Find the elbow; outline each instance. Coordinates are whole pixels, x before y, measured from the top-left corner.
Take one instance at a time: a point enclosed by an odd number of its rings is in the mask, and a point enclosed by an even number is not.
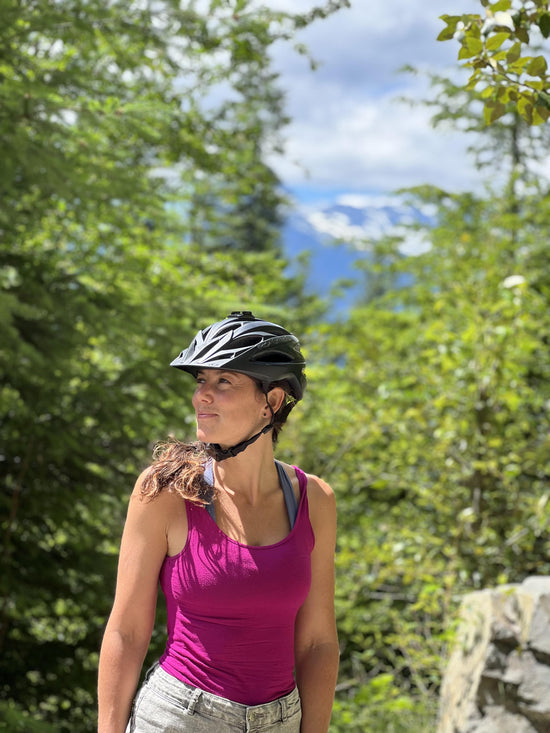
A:
[[[295,656],[296,667],[298,668],[303,665],[307,665],[310,659],[337,669],[339,665],[340,652],[339,648],[338,639],[336,634],[331,638],[327,638],[323,640],[312,641],[296,649]]]

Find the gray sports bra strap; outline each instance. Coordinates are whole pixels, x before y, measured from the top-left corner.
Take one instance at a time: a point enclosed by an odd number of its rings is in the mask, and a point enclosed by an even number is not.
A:
[[[284,497],[291,529],[294,527],[298,510],[298,503],[290,480],[281,463],[275,460],[275,464],[278,472],[279,480]],[[205,467],[204,478],[208,484],[213,485],[213,466],[212,461],[208,461]],[[206,507],[207,511],[215,522],[215,505],[212,500]]]
[[[291,530],[294,526],[298,510],[298,503],[290,480],[285,470],[280,462],[275,461],[279,477],[279,481],[283,492],[288,514]]]
[[[204,472],[204,479],[209,485],[213,487],[214,480],[213,479],[213,464],[211,459],[206,464]],[[214,521],[216,520],[215,513],[215,507],[213,499],[213,491],[212,493],[212,499],[206,506],[207,511]]]

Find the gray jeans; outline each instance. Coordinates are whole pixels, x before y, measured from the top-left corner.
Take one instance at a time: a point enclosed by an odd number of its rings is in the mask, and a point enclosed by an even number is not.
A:
[[[300,733],[301,711],[300,699],[296,688],[289,694],[272,702],[254,706],[247,706],[230,701],[187,685],[165,672],[160,666],[156,665],[148,674],[135,699],[126,733],[264,733]]]

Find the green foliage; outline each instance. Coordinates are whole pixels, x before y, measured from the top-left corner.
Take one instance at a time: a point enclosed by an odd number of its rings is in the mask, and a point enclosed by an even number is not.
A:
[[[347,700],[337,697],[334,708],[333,721],[330,727],[330,733],[338,733],[346,731],[361,733],[368,731],[372,733],[421,733],[432,728],[436,712],[434,706],[425,705],[402,694],[396,685],[392,674],[382,673],[360,688],[351,699]]]
[[[338,494],[337,613],[343,655],[332,731],[425,731],[434,719],[439,679],[457,602],[464,591],[549,571],[550,444],[548,439],[550,298],[547,237],[550,205],[544,181],[533,187],[526,163],[540,158],[544,137],[529,147],[517,122],[539,123],[538,97],[546,91],[546,66],[537,55],[525,56],[527,23],[535,23],[545,39],[550,31],[544,2],[514,17],[514,28],[501,22],[485,28],[477,16],[446,20],[446,37],[459,33],[463,59],[472,71],[472,83],[455,106],[450,93],[440,114],[474,130],[480,128],[475,101],[488,108],[498,134],[485,149],[492,171],[500,158],[513,160],[503,191],[483,196],[453,195],[427,187],[410,192],[414,204],[432,207],[435,223],[422,231],[432,248],[421,256],[403,258],[398,237],[380,241],[365,266],[370,296],[339,322],[319,324],[320,304],[303,295],[301,278],[287,279],[278,237],[280,195],[266,156],[281,147],[280,132],[286,121],[282,95],[268,62],[271,43],[292,40],[295,30],[347,3],[331,3],[303,15],[276,13],[243,0],[212,2],[201,14],[193,4],[155,3],[9,2],[0,10],[0,155],[0,432],[2,567],[0,578],[0,731],[93,731],[97,653],[112,599],[118,540],[132,480],[149,458],[152,443],[170,433],[191,436],[190,384],[166,365],[200,325],[244,305],[305,335],[309,388],[283,434],[279,455],[330,480]],[[149,657],[157,656],[164,643],[161,609]],[[498,22],[510,3],[484,3]],[[411,285],[399,290],[385,286],[407,272]]]
[[[0,702],[0,731],[3,733],[56,733],[56,727],[48,724],[43,721],[31,718],[28,712],[21,709],[12,702]]]
[[[376,279],[379,270],[408,274],[411,285],[386,292],[353,309],[344,321],[314,330],[308,355],[317,367],[310,377],[310,391],[300,424],[291,438],[304,466],[325,476],[337,491],[340,525],[337,560],[337,612],[342,654],[335,731],[347,721],[358,730],[398,730],[408,706],[418,714],[417,730],[435,719],[437,692],[457,602],[464,592],[549,572],[550,441],[548,437],[550,298],[546,233],[550,221],[547,195],[515,199],[453,195],[426,186],[410,193],[412,205],[432,207],[434,222],[422,232],[432,248],[417,258],[400,255],[401,237],[378,242],[371,264],[364,263],[368,276]],[[379,688],[386,690],[380,700],[373,693]]]
[[[94,730],[97,659],[103,627],[112,602],[118,545],[132,481],[150,457],[151,445],[171,432],[187,438],[193,433],[189,408],[190,384],[167,365],[201,325],[246,306],[298,329],[320,311],[316,299],[303,297],[301,278],[287,279],[278,237],[280,194],[265,157],[276,149],[285,118],[282,95],[269,65],[269,47],[309,21],[304,16],[273,12],[244,1],[210,3],[200,13],[192,2],[84,3],[79,0],[9,2],[0,9],[0,157],[0,463],[4,490],[0,495],[2,570],[0,577],[0,728],[78,733]],[[210,197],[203,201],[207,180]]]
[[[442,15],[445,27],[438,36],[438,40],[457,40],[460,44],[458,57],[471,72],[467,88],[480,90],[484,103],[484,117],[486,124],[492,124],[514,108],[529,125],[540,125],[547,121],[550,115],[550,78],[547,60],[542,46],[550,34],[550,13],[546,2],[512,4],[512,0],[482,0],[481,4],[485,9],[485,18],[478,14]]]

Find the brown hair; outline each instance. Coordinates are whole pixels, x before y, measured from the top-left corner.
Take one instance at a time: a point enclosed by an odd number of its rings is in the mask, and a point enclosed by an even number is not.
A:
[[[199,441],[188,443],[173,438],[156,444],[153,453],[153,461],[143,475],[141,485],[141,495],[151,501],[165,488],[176,492],[183,498],[199,505],[206,505],[211,501],[212,488],[204,478],[205,465],[210,457],[208,445]],[[272,440],[275,445],[290,412],[297,401],[290,395],[289,383],[285,380],[271,383],[267,388],[267,392],[276,386],[284,389],[286,397],[282,405],[273,416]],[[267,398],[267,394],[260,382],[257,382],[258,388]]]
[[[206,462],[208,458],[207,446],[201,442],[185,443],[173,438],[157,444],[153,452],[153,462],[143,474],[141,489],[142,496],[152,500],[165,488],[176,492],[183,498],[200,505],[208,504],[210,500],[211,488],[204,479],[204,471]]]
[[[290,413],[297,401],[290,393],[288,387],[288,382],[283,381],[273,383],[269,386],[267,391],[277,386],[283,388],[285,392],[285,398],[282,404],[273,417],[272,441],[275,445],[280,433]]]

